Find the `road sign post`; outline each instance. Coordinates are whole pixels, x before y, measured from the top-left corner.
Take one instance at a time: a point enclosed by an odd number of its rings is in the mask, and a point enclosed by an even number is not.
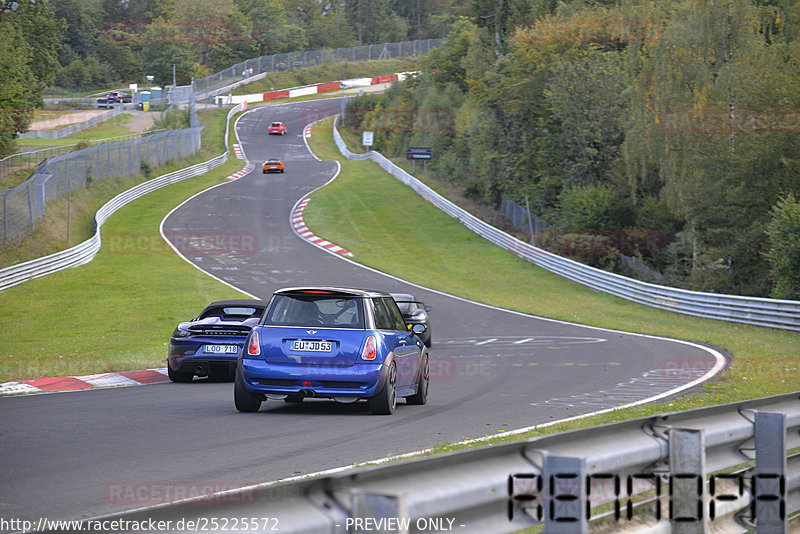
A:
[[[412,173],[415,172],[415,161],[419,159],[419,160],[423,160],[424,170],[425,172],[426,168],[426,161],[432,159],[432,147],[407,147],[406,153],[407,159],[412,160]]]

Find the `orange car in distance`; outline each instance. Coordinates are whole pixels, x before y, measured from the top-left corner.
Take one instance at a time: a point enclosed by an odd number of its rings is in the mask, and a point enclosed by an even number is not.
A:
[[[263,163],[262,168],[262,173],[279,172],[284,174],[284,166],[283,162],[277,159],[268,159]]]

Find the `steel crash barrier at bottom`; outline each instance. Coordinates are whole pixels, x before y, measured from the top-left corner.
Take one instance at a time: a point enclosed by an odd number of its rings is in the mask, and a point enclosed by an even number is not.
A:
[[[644,418],[553,435],[379,465],[343,470],[335,473],[276,483],[252,484],[243,488],[210,490],[179,501],[152,503],[98,520],[169,521],[173,531],[231,531],[299,533],[434,532],[514,532],[540,524],[545,533],[623,532],[786,532],[800,509],[800,457],[792,451],[800,446],[800,392],[790,394]],[[254,414],[249,417],[269,418],[269,414]]]

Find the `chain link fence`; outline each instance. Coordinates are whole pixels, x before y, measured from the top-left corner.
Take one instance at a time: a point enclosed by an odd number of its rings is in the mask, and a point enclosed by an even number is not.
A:
[[[0,179],[4,178],[13,172],[27,169],[31,170],[45,160],[75,150],[81,143],[49,147],[37,150],[13,154],[4,158],[0,159]],[[90,139],[83,141],[84,147],[87,145],[96,145],[110,141],[118,141],[139,139],[141,137],[162,131],[161,129],[140,133],[135,133],[96,140]],[[191,127],[199,126],[199,124],[193,124]]]
[[[19,240],[34,230],[38,221],[45,217],[46,203],[69,194],[74,190],[86,187],[94,181],[140,173],[143,168],[160,166],[172,160],[190,156],[200,149],[202,127],[198,126],[183,130],[169,130],[132,140],[109,142],[49,158],[41,162],[31,176],[23,183],[13,188],[0,191],[2,202],[0,215],[2,223],[2,245]]]
[[[501,210],[511,222],[516,229],[526,232],[531,238],[531,242],[535,242],[535,235],[548,229],[548,224],[540,217],[531,214],[527,208],[522,206],[511,200],[502,197],[501,202]],[[533,236],[530,235],[532,230]]]
[[[377,44],[325,50],[304,51],[263,56],[247,60],[222,71],[194,81],[191,87],[193,93],[205,93],[203,97],[213,96],[209,93],[256,75],[299,68],[340,63],[345,61],[354,62],[425,55],[432,49],[441,45],[445,40],[440,38],[392,43]],[[188,92],[188,89],[177,88],[173,98],[177,101]]]

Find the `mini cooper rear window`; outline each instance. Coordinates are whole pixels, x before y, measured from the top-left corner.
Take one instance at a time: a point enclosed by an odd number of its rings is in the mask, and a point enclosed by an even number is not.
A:
[[[278,295],[273,298],[267,313],[264,318],[263,324],[281,326],[352,328],[363,329],[365,325],[362,301],[359,297],[332,295]]]

